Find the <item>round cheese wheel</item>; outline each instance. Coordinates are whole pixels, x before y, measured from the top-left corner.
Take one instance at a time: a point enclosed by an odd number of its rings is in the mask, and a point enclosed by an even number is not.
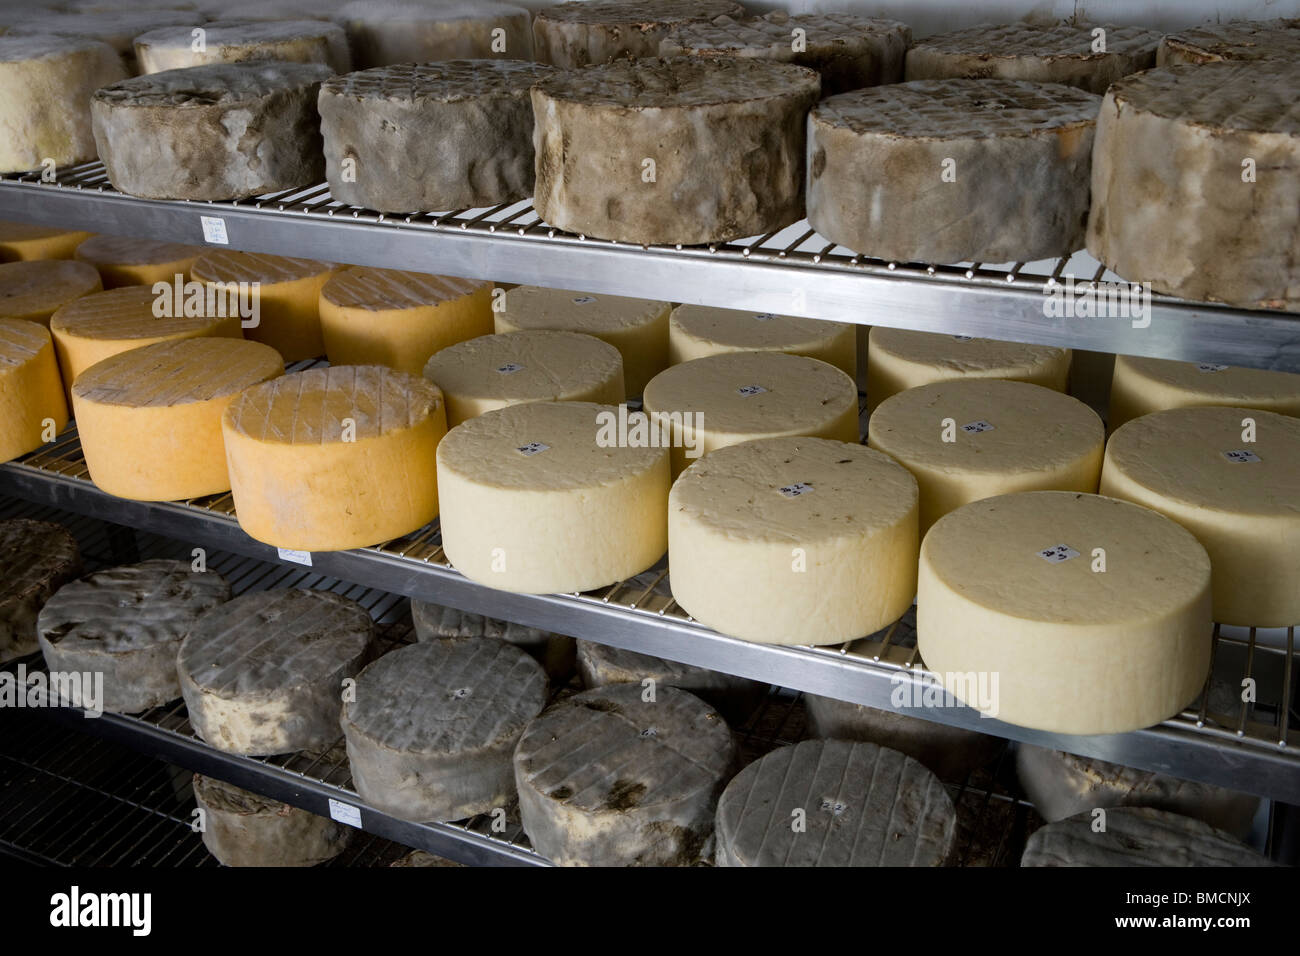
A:
[[[1213,615],[1219,623],[1247,626],[1290,626],[1300,621],[1300,510],[1300,419],[1257,410],[1222,407],[1193,407],[1156,412],[1131,421],[1115,432],[1107,446],[1100,491],[1156,510],[1188,529],[1207,550],[1213,569]]]
[[[1021,861],[1021,867],[1258,867],[1273,865],[1270,861],[1229,834],[1200,821],[1162,810],[1146,807],[1119,807],[1105,810],[1104,830],[1097,830],[1098,819],[1091,810],[1040,828],[1029,836]]]
[[[683,304],[676,307],[671,313],[669,325],[669,362],[675,364],[711,355],[743,351],[776,351],[818,359],[836,366],[851,377],[857,376],[855,326],[847,323]]]
[[[195,27],[165,27],[136,36],[133,43],[140,74],[148,74],[215,63],[266,60],[325,64],[337,73],[346,73],[352,68],[346,33],[340,26],[319,20],[254,21],[230,19],[205,24],[202,28],[203,49],[196,50]]]
[[[1055,733],[1088,734],[1118,733],[1150,726],[1177,713],[1200,693],[1208,671],[1211,645],[1210,559],[1192,534],[1158,513],[1112,498],[1071,492],[1039,491],[999,496],[967,504],[939,520],[922,541],[917,599],[918,645],[925,664],[954,696],[978,710],[1012,724]]]
[[[915,479],[891,458],[859,445],[815,438],[782,438],[746,442],[716,451],[687,470],[673,485],[668,506],[670,580],[675,601],[697,620],[733,637],[769,644],[831,644],[862,637],[899,618],[909,607],[916,591],[917,487]]]
[[[1111,431],[1131,420],[1153,412],[1173,408],[1210,405],[1260,409],[1300,417],[1300,374],[1224,366],[1217,363],[1194,363],[1120,355],[1115,358],[1114,373],[1111,384],[1108,423]]]
[[[40,610],[55,591],[82,573],[82,563],[79,546],[73,536],[62,525],[25,519],[0,520],[0,659],[0,663],[33,653],[39,649],[36,622]]]
[[[1026,382],[1065,392],[1071,360],[1071,350],[1047,346],[887,328],[876,326],[870,330],[867,370],[867,403],[872,411],[892,395],[920,385],[969,377],[992,378]]]
[[[423,823],[459,820],[507,806],[515,796],[511,756],[527,725],[545,706],[547,679],[540,666],[526,653],[503,641],[492,639],[449,639],[409,645],[387,654],[363,670],[357,679],[355,699],[345,701],[341,718],[353,780],[362,799],[390,815]]]
[[[618,0],[589,0],[583,3],[565,2],[539,10],[533,24],[536,59],[569,70],[628,56],[633,58],[657,56],[663,38],[675,27],[685,23],[708,21],[720,16],[744,17],[744,8],[733,0],[646,0],[633,4]]]
[[[956,840],[957,813],[940,780],[918,762],[898,752],[869,743],[838,740],[812,741],[779,748],[747,766],[727,784],[717,806],[717,863],[721,866],[855,866],[941,866],[950,860]]]
[[[657,375],[644,390],[644,408],[660,432],[671,433],[671,455],[674,478],[693,461],[717,449],[758,438],[797,436],[815,436],[853,443],[859,439],[857,392],[855,382],[844,372],[820,360],[774,352],[745,352],[715,355],[676,365]]]
[[[454,428],[438,448],[437,465],[443,547],[448,560],[470,580],[505,590],[536,593],[583,591],[619,582],[655,564],[667,549],[666,516],[669,483],[668,454],[663,447],[640,447],[618,442],[615,407],[582,402],[533,402],[487,412]]]
[[[530,29],[531,15],[527,9],[507,3],[453,0],[432,4],[409,0],[356,0],[341,7],[334,18],[346,28],[358,70],[402,63],[418,63],[462,59],[532,59],[533,47]]]
[[[179,275],[181,284],[188,280],[192,268],[201,253],[199,247],[146,239],[134,239],[105,235],[98,235],[90,238],[76,248],[75,259],[93,265],[100,273],[104,288],[109,289],[122,286],[139,285],[151,286],[159,281],[174,285]]]
[[[424,377],[438,385],[446,397],[449,426],[454,426],[487,411],[529,401],[579,401],[617,405],[625,399],[622,357],[616,348],[589,335],[557,331],[528,331],[499,335],[488,335],[462,342],[434,354],[424,368]]]
[[[98,272],[88,264],[61,260],[0,264],[0,318],[23,319],[49,325],[51,316],[62,306],[78,298],[102,289],[102,282]]]
[[[1276,19],[1267,21],[1245,20],[1203,24],[1182,29],[1163,37],[1157,52],[1157,66],[1164,67],[1234,60],[1278,60],[1295,62],[1300,55],[1300,19]]]
[[[37,323],[20,320],[0,319],[0,462],[9,461],[35,450],[45,444],[47,438],[57,435],[68,423],[68,411],[53,342],[47,329]]]
[[[133,39],[144,32],[167,26],[193,26],[202,22],[204,18],[195,11],[144,9],[120,9],[115,5],[110,9],[67,13],[43,12],[40,16],[10,27],[10,35],[55,35],[64,37],[91,38],[108,45],[120,55],[129,73],[137,73],[137,65],[134,60]]]
[[[241,527],[254,539],[282,548],[301,550],[342,550],[387,541],[419,529],[439,514],[435,454],[446,428],[444,403],[437,387],[418,378],[377,366],[333,366],[285,376],[241,392],[226,410],[222,425],[230,472],[231,488]]]
[[[213,778],[195,774],[192,783],[196,804],[204,813],[203,843],[210,853],[226,867],[305,867],[328,861],[344,851],[354,829],[333,820],[243,789]]]
[[[942,516],[969,502],[1006,493],[1037,490],[1097,492],[1105,441],[1104,428],[1096,413],[1080,401],[1050,389],[1028,383],[982,378],[967,378],[924,385],[898,392],[875,408],[868,425],[869,446],[896,459],[916,477],[920,491],[920,529],[922,536]]]
[[[492,287],[490,282],[366,267],[350,267],[335,274],[320,290],[319,312],[326,353],[332,364],[382,365],[418,376],[431,356],[442,349],[468,339],[492,333]]]
[[[502,639],[526,652],[540,663],[554,686],[563,686],[574,671],[575,643],[573,638],[511,622],[497,620],[451,608],[411,599],[412,620],[418,641],[437,640],[453,637],[484,637]]]
[[[27,261],[50,259],[72,259],[77,246],[94,234],[89,232],[68,230],[55,227],[38,226],[10,221],[0,221],[0,262]]]
[[[463,867],[463,864],[419,850],[410,852],[388,865],[397,868],[420,867]]]
[[[554,704],[528,726],[515,751],[514,766],[523,826],[535,850],[554,863],[569,866],[666,866],[694,864],[713,830],[713,810],[735,755],[731,734],[721,716],[694,695],[670,686],[657,687],[651,700],[638,685],[616,684],[583,692]]]

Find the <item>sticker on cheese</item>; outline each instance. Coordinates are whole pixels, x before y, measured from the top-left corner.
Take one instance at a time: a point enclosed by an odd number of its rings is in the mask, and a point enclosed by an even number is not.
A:
[[[155,199],[230,200],[315,184],[324,178],[324,165],[316,104],[319,84],[334,73],[324,65],[259,60],[170,70],[125,80],[96,91],[90,100],[96,143],[112,186],[129,195]]]
[[[356,680],[355,699],[344,703],[341,721],[354,783],[362,800],[388,814],[416,822],[448,822],[506,807],[515,798],[511,756],[527,724],[545,707],[547,679],[541,667],[524,651],[498,639],[455,638],[418,643],[390,652],[364,669]]]
[[[539,82],[531,91],[535,117],[536,179],[534,206],[544,222],[571,232],[627,243],[703,244],[766,234],[803,218],[805,116],[818,97],[819,77],[813,70],[768,60],[677,58],[621,61],[585,70],[564,72]]]
[[[695,864],[713,832],[714,805],[730,771],[735,751],[730,732],[720,715],[694,695],[673,687],[658,687],[651,701],[639,685],[617,684],[581,692],[552,706],[529,725],[513,755],[523,827],[536,851],[554,863],[567,866],[667,866]]]
[[[223,249],[209,251],[196,261],[192,270],[193,280],[203,283],[214,296],[233,285],[247,297],[247,306],[256,309],[258,322],[244,329],[244,337],[274,347],[288,363],[318,357],[325,353],[319,310],[320,292],[338,268],[329,262]]]
[[[531,197],[534,183],[533,111],[530,88],[535,81],[554,72],[549,66],[515,60],[456,60],[445,62],[391,65],[337,77],[323,83],[319,101],[327,177],[333,198],[346,203],[387,212],[450,210],[487,206]],[[436,139],[438,150],[421,149],[421,144]]]
[[[135,239],[104,235],[98,235],[88,239],[77,247],[74,258],[91,265],[99,271],[105,289],[133,285],[152,285],[157,282],[174,283],[179,274],[182,283],[189,278],[190,271],[201,253],[200,249],[194,246],[146,239]]]
[[[1103,494],[1131,501],[1166,515],[1194,534],[1208,552],[1213,567],[1214,621],[1243,626],[1290,626],[1300,621],[1300,514],[1300,419],[1259,410],[1222,407],[1192,407],[1156,412],[1128,422],[1113,434],[1107,446],[1100,487]]]
[[[53,672],[103,674],[102,711],[116,713],[137,713],[181,697],[176,666],[177,654],[182,638],[205,612],[231,598],[230,585],[215,571],[194,572],[189,561],[151,560],[140,564],[98,571],[63,586],[46,602],[37,619],[37,635],[47,668]]]
[[[728,635],[760,643],[793,645],[838,643],[867,635],[898,619],[910,606],[916,589],[917,521],[917,483],[903,467],[882,454],[856,444],[803,437],[750,441],[716,450],[690,467],[673,485],[668,507],[670,583],[677,603],[695,619]]]
[[[868,445],[896,459],[916,477],[920,492],[920,529],[922,536],[943,515],[971,501],[1017,491],[1056,490],[1096,493],[1105,443],[1104,426],[1095,412],[1077,399],[1038,385],[987,378],[965,378],[919,386],[895,394],[878,406],[869,421]]]
[[[353,266],[335,274],[321,289],[319,310],[326,354],[332,364],[381,365],[419,376],[429,358],[445,347],[492,332],[492,287],[490,282],[446,276]]]
[[[1073,492],[1041,491],[1004,495],[968,504],[937,521],[921,544],[917,602],[918,645],[926,666],[956,698],[1010,724],[1056,733],[1085,734],[1118,733],[1148,727],[1177,713],[1200,693],[1209,668],[1212,629],[1209,555],[1188,531],[1154,511],[1111,498]],[[972,692],[972,674],[992,690],[988,695]]]
[[[660,42],[658,54],[664,57],[685,55],[718,58],[767,58],[811,68],[819,72],[823,97],[859,88],[901,82],[904,57],[912,38],[911,28],[897,21],[862,17],[841,13],[791,15],[776,10],[761,17],[735,19],[724,15],[707,22],[696,21],[677,26]]]
[[[1263,867],[1273,865],[1269,860],[1228,833],[1200,821],[1163,810],[1146,807],[1117,807],[1105,811],[1105,830],[1096,832],[1097,819],[1091,810],[1037,829],[1028,839],[1021,861],[1021,867]]]
[[[1118,82],[1107,93],[1098,118],[1087,248],[1092,255],[1129,282],[1149,282],[1154,290],[1190,299],[1222,302],[1241,307],[1300,311],[1300,264],[1294,237],[1300,229],[1300,187],[1295,176],[1283,173],[1300,161],[1300,115],[1295,106],[1296,71],[1290,61],[1231,61],[1153,70]]]
[[[471,580],[504,590],[531,593],[580,592],[616,583],[655,565],[667,548],[666,513],[670,480],[667,448],[619,440],[616,407],[583,402],[532,402],[487,412],[454,428],[438,448],[437,465],[443,549],[453,566]]]
[[[79,548],[73,536],[61,525],[25,519],[0,520],[0,663],[36,652],[39,648],[36,623],[39,612],[55,591],[82,574],[82,561]]]
[[[462,637],[483,637],[504,640],[526,652],[541,664],[553,686],[562,686],[573,673],[575,664],[575,643],[573,638],[512,622],[504,621],[412,599],[411,611],[414,628],[418,640],[423,641]]]
[[[67,424],[69,416],[53,342],[47,329],[34,322],[0,318],[0,462],[9,461],[36,450],[58,435]]]
[[[1300,374],[1225,366],[1217,363],[1198,363],[1119,355],[1115,359],[1109,404],[1108,426],[1113,430],[1133,419],[1165,409],[1208,405],[1260,409],[1300,418]]]
[[[1023,80],[1038,83],[1066,84],[1100,95],[1118,78],[1153,67],[1162,33],[1142,27],[1079,23],[1044,25],[1023,22],[1003,25],[979,25],[919,40],[908,50],[905,65],[905,80],[933,80],[954,78]]]
[[[233,497],[241,528],[253,538],[278,548],[306,551],[342,550],[385,542],[421,528],[439,514],[435,454],[446,429],[444,401],[436,386],[416,377],[378,366],[332,366],[287,375],[240,393],[225,412],[223,427]]]
[[[102,290],[102,281],[98,272],[88,264],[67,260],[0,263],[0,318],[27,320],[49,326],[51,317],[59,308],[83,296]]]
[[[424,369],[424,377],[438,385],[446,397],[449,427],[491,410],[530,401],[577,401],[617,405],[625,399],[622,358],[617,348],[592,336],[570,332],[540,330],[481,336],[439,351],[430,358]]]
[[[208,611],[192,628],[179,648],[177,668],[191,726],[204,741],[225,752],[249,755],[270,755],[302,750],[325,750],[338,740],[344,681],[357,675],[366,662],[376,630],[368,612],[357,602],[329,591],[283,588],[246,594]]]
[[[857,374],[855,326],[851,324],[798,317],[684,304],[676,307],[671,314],[669,328],[669,364],[676,364],[711,355],[743,351],[776,351],[818,359],[834,365],[853,378]]]
[[[577,332],[593,336],[617,348],[622,355],[625,386],[629,397],[640,396],[648,382],[668,365],[670,303],[664,301],[605,295],[531,286],[519,286],[506,292],[503,311],[494,314],[495,332],[502,333],[529,330],[551,330]]]
[[[670,437],[674,478],[695,460],[719,448],[754,439],[788,436],[812,436],[853,443],[859,440],[857,393],[855,382],[841,370],[820,360],[777,352],[738,352],[705,357],[673,366],[656,376],[646,388],[642,399],[657,433]]]
[[[346,28],[357,70],[398,64],[467,59],[499,59],[532,60],[533,50],[529,11],[523,7],[501,2],[462,2],[458,0],[431,4],[410,0],[355,0],[340,9],[334,18]]]
[[[343,852],[351,838],[352,828],[307,811],[237,787],[217,779],[195,774],[192,783],[196,804],[204,813],[203,844],[222,865],[234,867],[308,867],[333,859]]]
[[[865,255],[896,262],[953,263],[964,261],[1019,262],[1068,255],[1082,247],[1089,200],[1089,170],[1098,97],[1072,88],[1010,80],[923,80],[840,94],[819,103],[810,115],[807,148],[809,177],[807,207],[809,224],[826,238]]]
[[[1241,61],[1274,60],[1295,62],[1300,55],[1300,19],[1278,19],[1269,21],[1249,20],[1231,21],[1224,23],[1207,23],[1179,30],[1162,38],[1157,54],[1157,65],[1163,67],[1224,61]]]
[[[565,69],[572,69],[628,58],[657,57],[661,42],[672,29],[683,24],[708,21],[720,16],[744,18],[745,8],[732,0],[589,0],[585,2],[566,2],[540,9],[532,25],[536,60]]]
[[[729,867],[794,866],[803,867],[932,867],[946,865],[954,849],[958,814],[939,779],[918,762],[897,751],[862,742],[829,740],[804,742],[780,748],[749,764],[729,782],[719,801],[716,815],[717,865]]]
[[[320,20],[252,21],[230,19],[205,24],[202,28],[202,48],[198,50],[193,27],[166,27],[141,34],[134,39],[134,49],[141,74],[213,64],[260,60],[324,64],[336,73],[347,73],[352,67],[346,34],[340,26]]]
[[[95,40],[107,45],[119,55],[119,67],[124,65],[127,76],[140,72],[134,56],[133,39],[142,33],[163,27],[193,27],[203,21],[203,16],[195,11],[113,9],[100,11],[59,13],[47,12],[10,28],[7,34],[12,36],[41,35]]]
[[[8,221],[0,221],[0,262],[30,261],[52,259],[71,259],[77,247],[94,233]]]
[[[1062,392],[1066,389],[1071,361],[1071,350],[1056,347],[888,328],[876,326],[870,329],[866,376],[867,406],[873,411],[888,398],[904,390],[931,383],[975,377],[1027,382]]]

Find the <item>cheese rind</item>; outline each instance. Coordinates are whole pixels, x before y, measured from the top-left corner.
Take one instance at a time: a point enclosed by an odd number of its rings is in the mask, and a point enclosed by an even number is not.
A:
[[[1300,418],[1300,374],[1223,366],[1215,363],[1192,363],[1132,356],[1118,355],[1115,360],[1110,396],[1108,426],[1113,431],[1130,420],[1158,411],[1173,408],[1213,405],[1260,409]]]
[[[48,331],[36,322],[0,318],[0,462],[9,461],[35,450],[45,444],[47,436],[58,435],[66,425],[69,417],[53,342]]]
[[[163,27],[192,27],[204,19],[198,12],[179,10],[112,10],[60,13],[46,12],[25,22],[12,26],[8,32],[11,36],[40,34],[82,39],[93,39],[107,45],[120,56],[118,66],[125,66],[126,74],[134,74],[139,70],[134,58],[133,39],[141,33]]]
[[[13,221],[0,221],[0,262],[29,261],[52,259],[72,259],[77,246],[94,234],[86,231],[73,231],[55,227],[37,226]]]
[[[530,60],[534,57],[530,27],[531,15],[526,8],[499,2],[448,2],[429,4],[404,0],[356,0],[343,6],[334,18],[346,28],[358,70],[395,64],[467,59],[505,59]]]
[[[669,363],[676,364],[711,355],[742,351],[776,351],[818,359],[834,365],[853,378],[857,374],[855,326],[847,323],[683,304],[673,309],[669,324]]]
[[[455,637],[482,637],[502,639],[526,652],[541,664],[553,686],[562,686],[574,672],[575,643],[573,638],[510,622],[498,620],[412,599],[411,610],[414,628],[419,641],[436,640]]]
[[[670,30],[682,24],[707,21],[719,16],[744,17],[744,8],[733,0],[641,0],[635,3],[624,0],[589,0],[585,2],[565,2],[539,10],[532,25],[537,60],[565,69],[575,69],[626,57],[637,58],[658,56],[660,43]]]
[[[76,299],[102,289],[102,281],[98,272],[88,264],[64,260],[0,263],[0,318],[29,320],[49,326],[51,317],[58,309]]]
[[[1029,836],[1021,861],[1021,867],[1118,867],[1122,866],[1161,867],[1204,867],[1273,866],[1270,861],[1229,834],[1197,820],[1162,810],[1145,807],[1118,807],[1105,811],[1105,831],[1095,832],[1096,818],[1091,810],[1040,828]]]
[[[74,258],[91,265],[99,271],[105,289],[133,285],[152,285],[156,282],[174,283],[179,274],[182,283],[188,279],[191,269],[201,253],[198,247],[154,240],[125,238],[107,235],[97,235],[88,239],[77,247]]]
[[[33,653],[39,649],[36,623],[40,610],[57,590],[81,574],[82,562],[79,548],[73,536],[61,525],[24,519],[0,520],[0,603],[0,663]]]
[[[316,814],[236,787],[223,781],[195,774],[192,783],[196,803],[204,812],[203,843],[214,857],[226,867],[293,867],[312,866],[332,859],[344,851],[351,838],[352,828]]]
[[[1156,66],[1163,67],[1224,61],[1289,60],[1293,62],[1300,54],[1300,19],[1277,19],[1268,21],[1248,20],[1204,24],[1179,30],[1162,38],[1157,53]]]
[[[262,60],[324,64],[337,73],[347,73],[351,68],[351,58],[346,34],[340,26],[319,20],[273,21],[224,20],[205,24],[202,28],[203,49],[196,51],[195,27],[166,27],[137,35],[133,43],[140,73],[146,74],[210,64]]]

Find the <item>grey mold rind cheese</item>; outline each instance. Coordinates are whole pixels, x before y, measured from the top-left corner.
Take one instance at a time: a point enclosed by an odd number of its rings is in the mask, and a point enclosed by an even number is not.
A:
[[[1161,810],[1143,807],[1124,807],[1105,810],[1105,832],[1094,832],[1094,816],[1091,810],[1040,828],[1029,837],[1021,861],[1021,867],[1110,867],[1131,866],[1154,867],[1264,867],[1273,865],[1269,860],[1226,833],[1200,821]]]
[[[351,599],[323,590],[281,589],[245,594],[206,613],[189,632],[178,651],[177,670],[191,725],[201,738],[220,750],[249,755],[268,755],[328,747],[338,740],[344,679],[355,677],[368,658],[375,633],[374,623],[365,609]]]
[[[537,61],[568,69],[603,64],[622,57],[657,57],[661,41],[672,28],[684,23],[707,21],[719,16],[745,17],[745,8],[732,0],[588,0],[584,2],[567,2],[539,10],[533,24],[534,51]]]
[[[322,84],[319,101],[327,177],[334,199],[385,212],[409,212],[486,206],[530,197],[534,186],[533,109],[529,89],[534,82],[555,72],[549,66],[512,60],[458,60],[445,62],[388,66],[337,77]],[[352,159],[354,176],[345,178],[343,163]]]
[[[91,104],[96,143],[112,184],[129,195],[160,199],[228,200],[317,183],[324,177],[324,166],[316,105],[319,84],[333,74],[329,66],[274,61],[252,61],[167,71],[126,80],[95,92]]]
[[[411,599],[412,618],[417,640],[424,641],[460,637],[486,637],[504,640],[529,654],[542,666],[553,686],[562,686],[575,671],[575,642],[573,638],[518,624],[469,613],[452,608]]]
[[[78,544],[62,525],[25,519],[0,520],[0,663],[36,652],[40,648],[37,636],[37,618],[42,607],[58,589],[82,574],[82,562]]]
[[[777,749],[744,768],[727,786],[717,807],[717,863],[721,866],[941,866],[949,863],[956,837],[957,813],[940,780],[920,763],[900,753],[867,742],[809,741]],[[797,830],[795,812],[801,810],[805,829]]]
[[[135,36],[162,27],[196,26],[205,18],[195,11],[171,10],[114,10],[82,13],[62,13],[46,12],[9,28],[8,35],[52,35],[93,39],[107,44],[120,55],[122,64],[130,75],[137,72],[133,43]]]
[[[333,859],[345,849],[352,835],[352,828],[308,811],[275,801],[216,779],[194,774],[193,791],[197,805],[204,811],[203,842],[211,854],[224,865],[234,867],[307,867]]]
[[[695,696],[672,687],[657,688],[654,702],[643,701],[639,685],[615,685],[583,692],[553,705],[529,725],[515,752],[514,763],[523,825],[535,850],[559,865],[612,866],[688,865],[696,861],[712,834],[714,806],[735,756],[731,734],[720,716]]]
[[[967,261],[1018,262],[1068,255],[1082,247],[1089,204],[1089,174],[1098,97],[1067,86],[1016,81],[956,79],[920,81],[852,92],[825,99],[810,113],[807,145],[809,222],[820,234],[857,252],[890,261],[940,263]]]
[[[195,40],[192,27],[168,27],[150,31],[134,38],[134,48],[141,73],[150,73],[220,62],[240,62],[250,60],[273,60],[323,63],[339,74],[351,70],[351,57],[346,34],[340,26],[323,21],[221,21],[203,24],[204,51],[198,52],[193,49]]]
[[[179,644],[202,613],[230,599],[230,585],[215,571],[195,572],[185,561],[153,560],[141,564],[99,571],[64,586],[46,603],[37,620],[40,645],[49,670],[67,672],[102,672],[104,711],[133,714],[175,699],[181,695],[176,666]]]
[[[462,639],[422,642],[393,651],[367,667],[357,679],[356,699],[345,702],[341,718],[353,780],[362,799],[384,812],[417,822],[448,822],[509,805],[515,793],[510,758],[528,721],[543,710],[548,681],[540,666],[523,651],[498,639]]]
[[[765,60],[704,61],[693,57],[620,62],[552,77],[533,87],[536,164],[535,209],[546,222],[572,232],[625,242],[699,244],[761,234],[792,224],[803,216],[805,115],[818,96],[819,79],[813,70]]]
[[[1229,21],[1225,23],[1208,23],[1178,31],[1162,37],[1155,64],[1161,68],[1185,64],[1199,64],[1229,60],[1278,60],[1295,62],[1300,56],[1300,18],[1290,19]]]
[[[533,44],[530,12],[514,4],[485,1],[425,3],[414,0],[357,0],[343,6],[333,18],[347,30],[357,70],[396,64],[483,58],[533,60]]]

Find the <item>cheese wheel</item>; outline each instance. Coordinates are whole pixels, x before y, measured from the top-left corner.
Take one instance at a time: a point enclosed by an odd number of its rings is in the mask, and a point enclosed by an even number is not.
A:
[[[229,250],[207,251],[193,264],[192,273],[194,280],[205,284],[215,292],[231,282],[249,290],[249,303],[256,303],[259,322],[244,329],[244,337],[271,346],[279,351],[287,363],[324,355],[325,351],[320,318],[320,290],[336,272],[335,264],[320,261]]]
[[[1270,861],[1229,834],[1199,821],[1167,811],[1144,807],[1119,807],[1105,811],[1105,830],[1097,831],[1097,819],[1091,810],[1038,829],[1028,838],[1021,861],[1021,867],[1260,867],[1273,865]]]
[[[1135,418],[1165,409],[1210,405],[1262,409],[1300,418],[1300,374],[1232,367],[1214,363],[1193,363],[1120,355],[1116,358],[1111,386],[1108,423],[1111,431]]]
[[[99,271],[105,289],[131,285],[152,285],[157,282],[175,283],[178,275],[185,282],[202,250],[194,246],[144,239],[134,239],[97,234],[78,246],[74,257],[95,267]]]
[[[661,41],[673,28],[685,23],[708,21],[720,16],[744,17],[744,8],[733,0],[642,0],[633,4],[623,0],[589,0],[585,2],[565,2],[539,10],[533,23],[534,46],[537,60],[566,69],[573,69],[625,57],[652,57],[657,55]]]
[[[1266,21],[1246,20],[1202,24],[1181,29],[1162,38],[1157,53],[1156,65],[1162,67],[1225,61],[1279,60],[1295,62],[1300,55],[1300,19],[1275,19]]]
[[[348,846],[353,829],[333,820],[237,787],[223,781],[195,774],[192,783],[196,805],[204,811],[203,843],[210,853],[226,867],[303,867],[325,862],[339,855]]]
[[[939,779],[921,764],[897,751],[862,742],[832,740],[803,742],[779,748],[747,766],[729,782],[717,805],[717,864],[724,867],[763,866],[808,867],[943,866],[950,858],[957,840],[957,812]],[[792,824],[796,818],[805,824],[800,828]]]
[[[613,584],[644,570],[658,561],[667,547],[666,522],[669,477],[667,449],[619,443],[614,425],[617,409],[585,402],[533,402],[491,411],[456,426],[438,448],[437,465],[443,549],[455,568],[473,581],[505,590],[529,593],[577,592]]]
[[[52,315],[62,306],[76,299],[102,289],[102,282],[98,272],[87,264],[62,260],[0,264],[0,318],[29,320],[48,326]]]
[[[523,7],[497,2],[458,2],[454,0],[431,4],[408,0],[356,0],[343,6],[334,18],[346,28],[358,70],[401,63],[490,58],[530,60],[533,56],[529,11]]]
[[[663,301],[595,294],[530,286],[517,286],[506,293],[503,310],[494,313],[495,331],[499,333],[533,330],[571,331],[593,336],[617,348],[622,355],[625,386],[629,397],[641,395],[647,383],[668,365],[670,303]]]
[[[818,359],[834,365],[853,378],[857,374],[855,331],[854,324],[683,304],[672,310],[669,326],[669,364],[677,364],[706,356],[739,351],[776,351]]]
[[[31,654],[39,649],[36,624],[40,610],[56,591],[82,573],[82,559],[76,539],[59,524],[23,519],[0,520],[0,641],[0,663]]]
[[[1140,504],[1166,515],[1195,535],[1208,552],[1213,569],[1213,615],[1217,622],[1245,626],[1291,626],[1300,620],[1300,532],[1300,419],[1257,410],[1222,407],[1196,407],[1161,411],[1132,420],[1115,432],[1107,446],[1101,481],[1102,493]]]
[[[377,366],[333,366],[290,375],[241,392],[227,409],[222,423],[232,489],[240,526],[254,539],[277,547],[298,550],[341,550],[384,542],[419,529],[438,515],[438,491],[434,454],[446,430],[444,403],[437,387],[418,378]]]
[[[578,401],[617,405],[625,398],[621,355],[615,347],[586,334],[557,331],[527,331],[500,335],[486,335],[453,345],[434,354],[423,369],[425,378],[435,383],[446,396],[448,420],[450,427],[493,409],[531,401]]]
[[[427,867],[463,867],[463,864],[419,850],[415,850],[408,853],[390,864],[389,867],[401,868],[416,867],[420,868]]]
[[[354,783],[361,798],[384,813],[419,822],[447,822],[506,807],[515,796],[511,757],[526,726],[545,706],[547,679],[540,666],[526,653],[503,641],[485,638],[432,641],[399,648],[365,668],[357,679],[355,698],[344,702],[341,721]]]
[[[774,352],[738,352],[707,357],[676,365],[657,375],[644,390],[644,408],[661,433],[670,433],[673,476],[679,475],[693,460],[722,447],[759,438],[795,436],[812,436],[853,443],[859,438],[856,384],[844,372],[820,360]]]
[[[93,39],[111,47],[121,58],[120,66],[124,64],[129,75],[138,72],[133,49],[133,39],[144,32],[163,27],[193,27],[205,19],[196,11],[121,9],[60,13],[46,12],[37,17],[11,27],[9,34],[14,36],[34,34]]]
[[[677,603],[697,620],[733,637],[769,644],[831,644],[862,637],[899,618],[909,607],[916,591],[917,521],[917,482],[904,468],[884,455],[859,445],[814,438],[778,438],[746,442],[716,451],[687,470],[673,485],[668,506],[670,583]]]
[[[39,448],[66,426],[69,417],[53,342],[48,331],[38,323],[0,318],[0,462],[12,460]]]
[[[1177,713],[1199,694],[1207,675],[1211,648],[1210,559],[1192,534],[1156,512],[1111,498],[1071,492],[1039,491],[1004,495],[967,504],[939,520],[922,541],[917,599],[918,646],[926,665],[954,696],[978,710],[1012,724],[1055,733],[1088,734],[1117,733],[1147,727]]]
[[[319,311],[326,354],[332,364],[381,365],[419,376],[429,358],[441,349],[492,332],[491,282],[366,267],[351,267],[335,274],[321,289]]]
[[[528,726],[513,756],[523,826],[535,850],[556,864],[568,866],[665,866],[694,864],[713,831],[713,809],[735,755],[729,728],[715,711],[692,694],[667,686],[657,688],[653,700],[645,700],[640,686],[620,684],[585,691],[554,704]]]
[[[68,230],[56,227],[39,226],[10,221],[0,221],[0,262],[27,261],[50,259],[72,259],[77,246],[94,234],[89,232]]]
[[[868,408],[872,411],[893,394],[922,385],[970,377],[1001,379],[1033,383],[1062,393],[1066,388],[1071,359],[1071,350],[1047,346],[887,328],[876,326],[870,330],[866,384]]]
[[[897,393],[879,405],[871,417],[868,430],[869,445],[897,460],[915,476],[920,490],[920,529],[922,536],[942,516],[969,502],[1007,493],[1036,490],[1097,492],[1105,441],[1104,428],[1098,415],[1077,399],[1037,385],[993,379],[969,378],[920,386]]]
[[[412,621],[418,641],[437,640],[453,637],[482,637],[502,639],[528,653],[542,666],[554,686],[564,686],[575,669],[575,643],[573,638],[512,622],[502,621],[458,610],[412,599],[411,604]]]
[[[202,28],[203,49],[195,51],[196,39],[193,27],[167,27],[143,33],[135,38],[133,43],[140,73],[148,74],[215,63],[266,60],[324,64],[337,73],[347,73],[352,67],[346,33],[339,25],[317,20],[266,21],[261,22],[230,19],[205,24]]]

